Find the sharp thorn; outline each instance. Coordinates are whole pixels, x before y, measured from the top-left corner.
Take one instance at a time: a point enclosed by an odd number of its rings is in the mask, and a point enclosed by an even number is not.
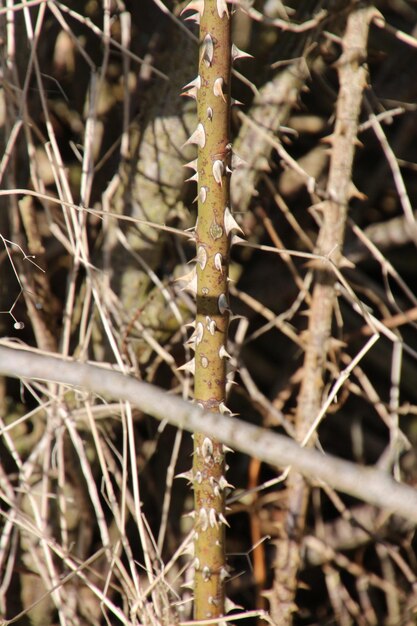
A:
[[[192,10],[197,12],[202,16],[204,13],[204,0],[192,0],[181,10],[180,14],[181,16],[187,11]]]
[[[253,55],[252,55],[241,50],[234,44],[232,44],[231,52],[232,62],[242,58],[253,58]]]
[[[183,147],[187,145],[194,144],[198,145],[200,148],[204,148],[206,141],[206,137],[204,127],[201,123],[199,123],[196,129],[189,138],[184,144]]]

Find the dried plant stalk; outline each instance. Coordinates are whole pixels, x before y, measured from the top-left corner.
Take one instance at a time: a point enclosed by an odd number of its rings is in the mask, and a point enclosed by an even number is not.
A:
[[[188,287],[196,290],[197,308],[194,333],[195,358],[190,366],[195,376],[195,402],[203,408],[212,412],[225,412],[226,362],[228,355],[226,349],[229,316],[227,286],[230,233],[236,225],[230,209],[231,146],[229,137],[230,115],[230,82],[232,55],[238,50],[231,48],[231,19],[225,0],[206,0],[190,3],[186,8],[196,10],[195,19],[200,22],[200,44],[199,73],[195,81],[186,87],[188,95],[197,99],[198,125],[188,142],[198,145],[198,155],[195,178],[198,182],[198,218],[196,226],[196,267]],[[192,476],[195,510],[195,594],[194,619],[214,619],[224,614],[224,582],[227,576],[225,563],[224,532],[225,525],[224,490],[227,485],[225,474],[225,448],[221,443],[199,433],[195,433]]]
[[[369,23],[375,9],[359,6],[349,15],[343,41],[343,52],[337,63],[340,83],[334,133],[329,139],[332,149],[327,189],[328,200],[321,204],[323,221],[318,240],[318,253],[324,256],[330,255],[335,264],[340,265],[348,205],[350,198],[351,175],[363,93],[367,80],[367,70],[365,64]],[[334,273],[322,267],[317,270],[310,311],[303,377],[296,411],[296,435],[300,443],[304,439],[320,409],[324,384],[324,377],[330,338],[334,303],[336,298]],[[291,617],[296,608],[294,601],[297,588],[297,574],[300,564],[300,549],[305,520],[309,490],[302,475],[291,473],[287,486],[288,499],[283,536],[277,543],[277,557],[275,565],[275,582],[270,596],[272,617],[277,624],[285,626],[293,622]]]

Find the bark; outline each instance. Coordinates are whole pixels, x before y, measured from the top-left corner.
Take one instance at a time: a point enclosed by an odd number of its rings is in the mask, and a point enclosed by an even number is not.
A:
[[[200,58],[197,78],[188,94],[197,99],[198,125],[188,141],[199,146],[196,173],[198,181],[198,217],[195,231],[197,264],[186,287],[196,293],[196,309],[195,328],[192,339],[195,355],[189,365],[194,374],[194,402],[207,411],[224,413],[226,409],[226,373],[228,322],[228,274],[230,235],[234,222],[230,206],[230,190],[231,146],[230,142],[231,30],[231,16],[225,3],[209,0],[204,0],[200,12]],[[225,451],[223,443],[198,431],[194,435],[194,456],[192,474],[194,494],[195,534],[194,589],[194,619],[217,619],[225,614],[225,581],[228,576],[225,552],[225,489],[227,485],[225,474]]]
[[[336,109],[336,118],[334,132],[328,140],[331,147],[330,168],[326,191],[328,199],[320,207],[323,221],[317,244],[317,253],[330,257],[337,267],[341,259],[347,213],[350,196],[351,175],[363,93],[367,83],[367,71],[366,67],[368,30],[374,12],[373,8],[357,6],[352,11],[348,18],[342,45],[342,54],[337,63],[339,78],[339,92]],[[310,309],[301,387],[298,398],[295,421],[296,437],[299,442],[303,442],[322,405],[333,312],[336,297],[334,272],[319,267],[316,271],[315,281]],[[277,554],[274,566],[275,574],[274,584],[268,595],[271,605],[271,615],[278,626],[286,626],[292,623],[292,616],[296,609],[297,576],[301,562],[301,543],[305,525],[309,488],[301,475],[292,471],[286,484],[287,498],[281,535],[276,544]],[[314,442],[313,436],[307,444],[311,446]]]

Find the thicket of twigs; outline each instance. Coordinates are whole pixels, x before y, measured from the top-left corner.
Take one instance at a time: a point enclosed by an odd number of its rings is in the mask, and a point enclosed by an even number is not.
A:
[[[254,56],[236,63],[231,91],[242,104],[232,110],[233,149],[242,160],[232,178],[232,204],[245,238],[234,243],[231,256],[230,388],[228,406],[245,421],[295,439],[304,447],[315,447],[326,465],[326,453],[381,472],[413,487],[416,481],[417,347],[416,183],[417,7],[413,1],[387,0],[371,4],[345,0],[242,3],[234,3],[234,43]],[[121,372],[190,400],[193,380],[180,367],[190,359],[188,339],[195,306],[180,280],[194,252],[189,229],[195,225],[194,190],[183,165],[196,156],[185,142],[195,125],[195,107],[180,95],[183,86],[195,77],[199,59],[195,27],[179,18],[183,3],[171,2],[9,0],[0,4],[1,69],[0,118],[0,347],[20,347]],[[141,398],[132,404],[91,384],[86,370],[77,385],[59,384],[48,359],[32,379],[2,352],[0,390],[0,615],[5,624],[181,624],[191,620],[192,584],[192,495],[186,481],[173,478],[191,469],[191,435],[172,426],[175,416],[141,409]],[[301,480],[303,449],[293,457],[294,469],[256,449],[256,457],[238,452],[228,455],[230,489],[227,533],[229,617],[254,624],[262,618],[276,624],[414,625],[417,601],[413,498],[392,510],[393,480],[382,494],[364,470],[357,489],[343,486],[336,473],[324,482],[312,474]]]

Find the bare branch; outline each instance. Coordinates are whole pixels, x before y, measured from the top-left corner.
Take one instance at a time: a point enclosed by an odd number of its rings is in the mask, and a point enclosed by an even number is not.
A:
[[[198,408],[156,387],[123,375],[118,372],[93,365],[66,360],[16,347],[10,347],[4,342],[0,343],[0,374],[12,377],[54,381],[81,388],[97,395],[127,401],[158,419],[164,419],[171,424],[189,431],[200,431],[236,449],[276,467],[291,466],[306,477],[324,481],[332,487],[417,523],[417,493],[415,489],[395,481],[385,473],[369,467],[363,467],[311,449],[304,449],[289,438],[249,424],[239,419],[203,412]]]

